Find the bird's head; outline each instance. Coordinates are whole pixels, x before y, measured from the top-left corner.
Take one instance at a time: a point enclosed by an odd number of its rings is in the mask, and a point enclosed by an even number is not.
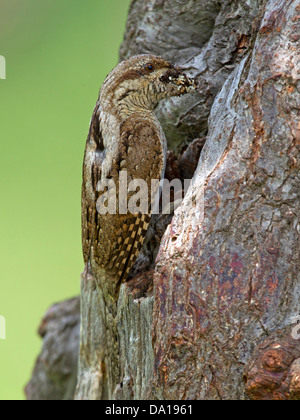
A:
[[[195,81],[184,74],[183,70],[160,57],[151,55],[138,55],[130,58],[118,64],[107,77],[104,82],[100,91],[100,100],[108,102],[119,113],[127,114],[133,111],[153,110],[160,100],[168,97],[179,96],[196,90]]]

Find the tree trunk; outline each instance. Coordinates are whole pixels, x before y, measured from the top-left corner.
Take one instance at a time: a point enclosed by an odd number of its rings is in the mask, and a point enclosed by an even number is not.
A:
[[[191,186],[169,225],[170,220],[156,219],[151,231],[155,238],[163,233],[163,226],[168,225],[154,265],[153,260],[157,252],[150,239],[146,245],[130,281],[122,285],[117,304],[106,305],[92,278],[84,274],[82,278],[81,309],[81,336],[78,380],[76,394],[77,399],[300,399],[300,336],[295,325],[300,316],[300,258],[299,243],[300,185],[299,170],[300,162],[299,71],[297,64],[300,49],[299,34],[300,0],[259,0],[235,1],[197,0],[188,1],[134,0],[131,5],[124,43],[121,47],[121,59],[134,54],[150,52],[163,56],[187,68],[187,72],[198,80],[199,92],[184,98],[165,101],[157,110],[169,143],[169,172],[184,177],[195,161],[198,165]],[[198,156],[205,136],[206,140],[198,164]]]

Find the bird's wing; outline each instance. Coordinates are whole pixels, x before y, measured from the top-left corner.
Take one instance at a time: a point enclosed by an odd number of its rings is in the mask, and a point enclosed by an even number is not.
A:
[[[144,119],[129,118],[120,127],[120,141],[117,152],[112,161],[112,166],[108,177],[113,180],[116,186],[116,214],[99,214],[96,207],[98,199],[101,193],[97,191],[97,184],[101,177],[101,166],[106,152],[98,146],[104,143],[101,138],[95,136],[91,128],[89,137],[94,141],[88,139],[84,169],[82,200],[82,212],[83,250],[86,263],[90,257],[95,263],[104,268],[110,274],[121,280],[126,278],[135,261],[144,241],[151,217],[151,179],[160,179],[164,162],[162,147],[158,131],[155,126]],[[119,187],[120,171],[127,173],[127,185],[133,180],[141,179],[147,183],[148,205],[147,211],[123,214],[119,214],[119,200],[120,194]],[[99,151],[95,154],[94,150],[96,143]],[[124,192],[128,204],[127,188]],[[93,118],[90,126],[96,127],[96,122],[93,126]],[[94,155],[93,160],[88,155]],[[97,118],[96,114],[92,117]]]
[[[98,228],[99,218],[96,210],[97,194],[97,186],[98,182],[101,178],[101,173],[102,163],[105,157],[105,152],[102,135],[100,131],[99,116],[99,112],[96,106],[92,116],[85,151],[83,167],[83,175],[81,205],[82,233],[82,246],[85,265],[87,263],[90,257],[92,247],[95,239],[98,235]]]
[[[160,179],[164,168],[164,156],[163,139],[160,138],[160,133],[157,127],[153,122],[137,116],[131,116],[120,126],[120,145],[113,169],[111,174],[113,179],[119,177],[120,171],[126,171],[128,184],[132,181],[143,180],[145,188],[143,198],[140,199],[140,208],[143,210],[134,214],[129,212],[125,215],[117,215],[113,224],[114,225],[117,242],[112,250],[110,260],[107,266],[107,270],[118,276],[120,280],[126,279],[142,247],[151,218],[151,201],[153,198],[153,189],[151,183],[151,179]],[[127,193],[127,202],[137,192],[133,190],[133,194]],[[141,204],[146,199],[146,206]]]

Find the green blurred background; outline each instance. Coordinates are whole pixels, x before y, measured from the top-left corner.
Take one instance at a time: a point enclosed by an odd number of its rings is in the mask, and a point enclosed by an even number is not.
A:
[[[106,75],[117,64],[119,47],[123,37],[130,0],[0,0],[0,54],[6,58],[7,80],[0,80],[0,130],[1,236],[0,240],[1,274],[0,315],[6,318],[6,340],[0,340],[0,399],[24,399],[23,389],[30,376],[36,358],[41,347],[41,341],[36,332],[42,316],[51,304],[79,294],[80,276],[83,266],[81,250],[80,208],[81,171],[84,148],[90,119],[97,97],[99,88]]]

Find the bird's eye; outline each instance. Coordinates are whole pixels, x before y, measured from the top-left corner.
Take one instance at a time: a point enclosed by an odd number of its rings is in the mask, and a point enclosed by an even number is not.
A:
[[[147,63],[145,67],[146,69],[149,73],[150,73],[154,71],[154,65],[152,63],[148,63],[148,65]]]

